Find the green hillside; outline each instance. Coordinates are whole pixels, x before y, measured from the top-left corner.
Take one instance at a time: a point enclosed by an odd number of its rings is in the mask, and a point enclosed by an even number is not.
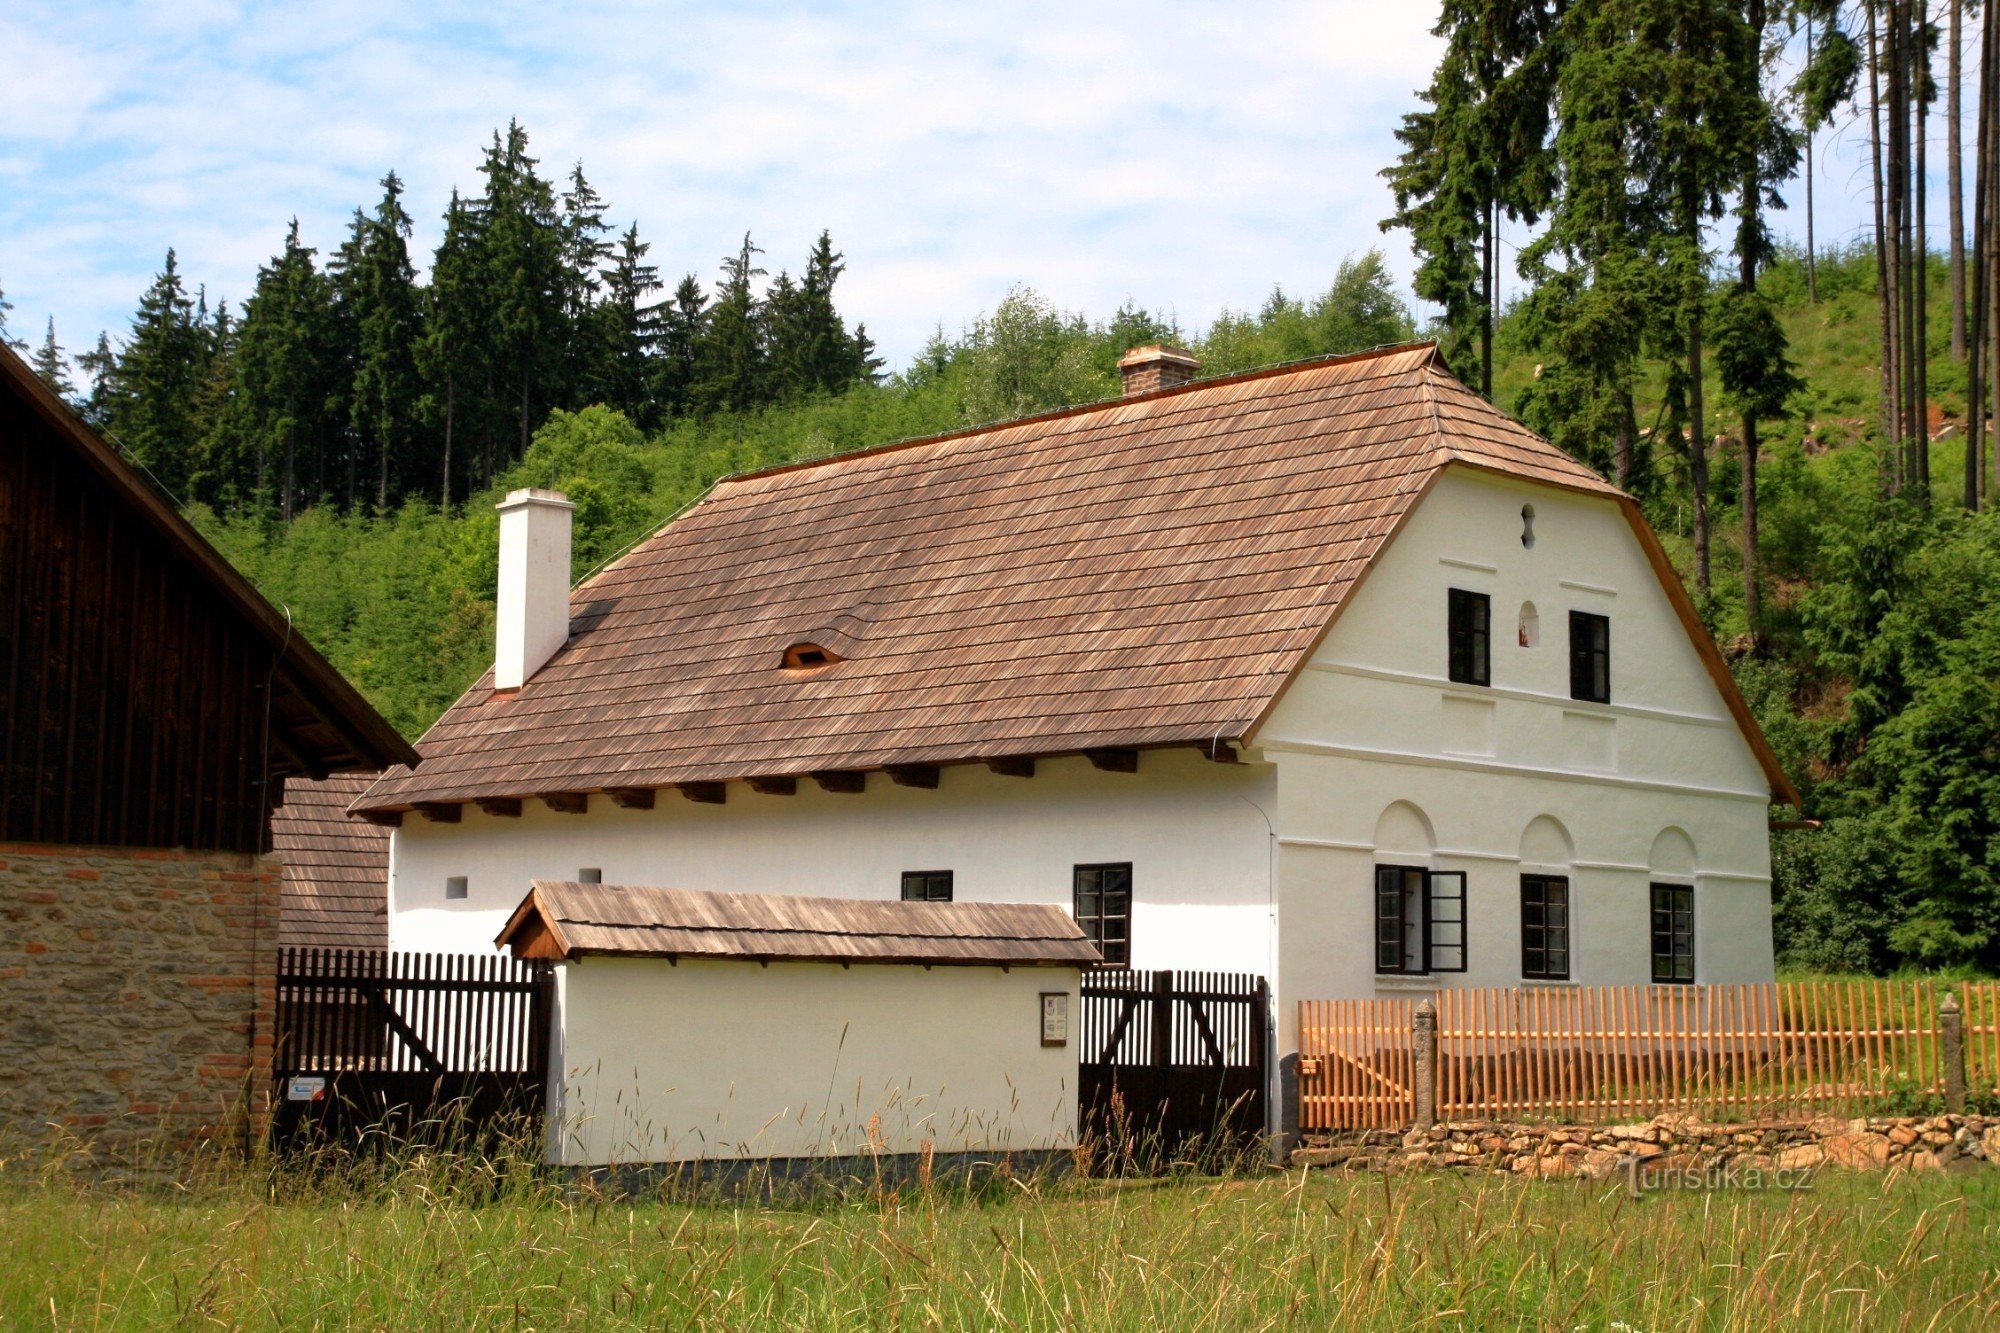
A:
[[[1929,506],[1885,493],[1875,439],[1873,258],[1864,252],[1822,261],[1819,302],[1809,303],[1796,257],[1769,273],[1804,388],[1788,421],[1768,423],[1759,468],[1766,647],[1755,653],[1745,631],[1736,503],[1740,457],[1718,405],[1715,416],[1713,591],[1699,603],[1821,829],[1777,836],[1781,947],[1793,964],[1852,970],[1995,964],[2000,903],[2000,719],[1988,703],[2000,694],[2000,520],[1959,512],[1964,368],[1950,358],[1942,266],[1931,306],[1935,411],[1946,418],[1932,446],[1935,498]],[[1127,346],[1167,336],[1190,343],[1212,373],[1401,341],[1416,333],[1374,255],[1345,263],[1326,293],[1302,302],[1277,293],[1256,313],[1224,316],[1192,340],[1136,310],[1096,323],[1020,291],[953,340],[940,337],[901,375],[795,404],[680,418],[650,436],[606,406],[550,414],[521,461],[449,515],[416,500],[381,517],[313,508],[289,523],[195,511],[201,526],[406,733],[417,736],[490,661],[497,496],[519,484],[556,485],[577,500],[577,575],[618,554],[731,473],[1114,395],[1117,357]],[[1685,459],[1649,439],[1635,487],[1690,587],[1694,586]],[[1497,332],[1496,398],[1510,409],[1537,370],[1512,317]],[[1660,373],[1654,368],[1641,422],[1657,417]]]

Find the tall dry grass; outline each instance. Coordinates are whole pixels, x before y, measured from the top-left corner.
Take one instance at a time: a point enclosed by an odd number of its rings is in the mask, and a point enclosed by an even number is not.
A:
[[[51,1166],[0,1163],[0,1327],[497,1327],[1198,1329],[1456,1326],[1486,1328],[1989,1328],[2000,1326],[2000,1173],[1896,1178],[1824,1174],[1808,1192],[1626,1195],[1621,1185],[1440,1176],[1360,1177],[1243,1171],[1217,1176],[1004,1179],[798,1192],[767,1203],[740,1194],[623,1196],[535,1168],[527,1139],[471,1153],[440,1146],[387,1145],[275,1167],[214,1164],[175,1186],[109,1186]]]

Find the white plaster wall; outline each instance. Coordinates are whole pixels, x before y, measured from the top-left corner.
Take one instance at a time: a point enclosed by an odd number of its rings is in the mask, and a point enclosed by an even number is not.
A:
[[[561,1084],[551,1140],[552,1157],[565,1165],[918,1152],[998,1152],[1073,1148],[1077,1133],[1075,968],[924,968],[888,965],[775,964],[767,968],[745,962],[588,958],[561,967]],[[1069,994],[1071,1045],[1041,1046],[1041,993]]]
[[[1277,767],[1283,1049],[1289,1049],[1296,998],[1357,998],[1437,987],[1521,985],[1518,875],[1530,868],[1569,874],[1572,887],[1572,981],[1582,985],[1650,982],[1648,883],[1655,877],[1695,883],[1699,981],[1755,981],[1771,977],[1767,781],[1624,519],[1613,504],[1460,469],[1447,471],[1392,543],[1256,739],[1262,757]],[[1378,978],[1373,957],[1373,866],[1380,861],[1467,873],[1468,971],[1430,979]],[[1494,608],[1491,687],[1457,686],[1446,681],[1447,589],[1487,592]],[[1611,617],[1611,705],[1569,699],[1568,612],[1573,608]],[[1684,831],[1688,864],[1655,865],[1655,844],[1667,828]],[[1536,605],[1539,645],[1520,647],[1516,620],[1523,601]],[[1523,503],[1535,506],[1535,547],[1521,545]]]
[[[804,779],[793,796],[767,796],[732,783],[724,806],[699,805],[663,790],[653,811],[623,810],[595,796],[586,815],[562,815],[530,800],[520,818],[493,818],[468,805],[459,824],[431,824],[411,814],[394,836],[390,882],[390,944],[399,950],[486,950],[535,878],[574,879],[581,867],[601,868],[605,883],[888,899],[899,897],[902,871],[952,869],[957,900],[1071,904],[1075,864],[1129,861],[1134,865],[1133,964],[1138,967],[1268,972],[1273,958],[1270,811],[1275,794],[1269,766],[1217,764],[1190,750],[1142,752],[1137,774],[1102,773],[1080,758],[1043,760],[1032,779],[1001,777],[977,765],[946,767],[935,791],[900,787],[873,773],[863,794],[830,794]],[[467,876],[468,898],[446,901],[446,878]]]

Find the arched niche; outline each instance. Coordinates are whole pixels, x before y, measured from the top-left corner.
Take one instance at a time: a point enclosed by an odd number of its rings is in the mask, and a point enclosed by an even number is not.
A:
[[[1567,867],[1574,859],[1574,843],[1566,828],[1560,821],[1549,815],[1540,815],[1530,822],[1523,832],[1520,845],[1520,859],[1523,865],[1546,867]]]
[[[1523,601],[1519,612],[1517,634],[1519,647],[1534,649],[1540,645],[1540,622],[1537,608],[1532,601]]]
[[[1398,801],[1388,806],[1379,818],[1375,829],[1374,844],[1377,853],[1428,860],[1436,846],[1434,830],[1428,817],[1416,806],[1406,801]]]
[[[1664,875],[1692,879],[1696,865],[1696,849],[1691,837],[1679,827],[1667,827],[1655,839],[1649,858],[1649,866],[1655,876]]]

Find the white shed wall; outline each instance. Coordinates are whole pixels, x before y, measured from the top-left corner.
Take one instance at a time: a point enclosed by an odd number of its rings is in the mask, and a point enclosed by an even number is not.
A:
[[[878,1153],[1014,1152],[1072,1148],[1077,1138],[1076,970],[1072,968],[980,968],[792,963],[762,967],[749,962],[587,958],[560,968],[560,1098],[551,1133],[552,1157],[563,1165],[614,1165],[711,1159],[815,1157]],[[1041,993],[1069,994],[1071,1043],[1041,1046]]]
[[[1275,798],[1268,766],[1218,764],[1190,750],[1144,751],[1136,774],[1101,773],[1081,758],[1042,760],[1033,779],[1002,777],[976,765],[946,767],[935,791],[901,787],[874,773],[862,794],[832,794],[802,778],[795,796],[768,796],[731,783],[726,805],[699,805],[662,790],[652,811],[623,810],[600,795],[584,815],[558,814],[531,800],[520,818],[495,818],[467,805],[460,824],[431,824],[412,814],[395,834],[390,879],[390,944],[398,950],[487,950],[534,878],[573,879],[582,867],[600,868],[606,883],[894,900],[904,871],[952,869],[956,900],[1072,904],[1074,865],[1129,861],[1134,865],[1134,966],[1268,973],[1273,949],[1269,811]],[[444,885],[451,875],[468,878],[468,897],[447,902]]]
[[[1519,877],[1524,869],[1568,874],[1572,888],[1572,982],[1586,985],[1650,982],[1648,883],[1655,878],[1695,884],[1699,981],[1756,981],[1771,977],[1767,781],[1623,517],[1611,503],[1454,469],[1441,478],[1369,575],[1256,739],[1278,771],[1278,848],[1282,936],[1281,1050],[1292,1048],[1292,999],[1365,997],[1455,986],[1522,985]],[[1467,872],[1468,971],[1429,978],[1378,977],[1374,965],[1373,866],[1382,862]],[[1447,681],[1447,590],[1455,586],[1491,596],[1493,641],[1489,688]],[[1567,613],[1576,608],[1611,618],[1611,704],[1585,704],[1569,698]],[[1519,612],[1532,602],[1540,628],[1537,646],[1520,646]],[[1535,507],[1533,549],[1521,544],[1524,503]]]

